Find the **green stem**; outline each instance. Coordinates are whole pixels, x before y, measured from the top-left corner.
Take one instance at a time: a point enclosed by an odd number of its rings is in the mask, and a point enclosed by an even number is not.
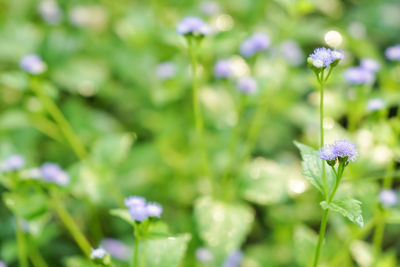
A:
[[[57,197],[56,194],[52,194],[52,199],[54,208],[59,217],[64,225],[70,233],[73,238],[84,254],[88,257],[90,257],[91,249],[91,245],[81,231],[76,223],[72,217],[61,202]]]
[[[31,83],[31,87],[34,92],[40,100],[46,109],[57,124],[64,136],[71,146],[71,147],[75,153],[81,160],[86,158],[88,154],[85,148],[64,116],[52,99],[44,92],[40,86],[38,79],[32,79]]]
[[[319,79],[320,87],[320,147],[322,148],[324,145],[324,128],[323,124],[324,114],[324,71],[322,71],[321,74],[321,78]],[[326,166],[325,161],[321,159],[322,161],[322,172],[324,187],[325,198],[327,201],[328,197],[327,179],[326,176],[326,169],[325,171]]]
[[[47,263],[45,261],[40,253],[37,248],[36,245],[32,245],[30,251],[30,258],[33,265],[33,266],[38,267],[48,267]]]
[[[321,222],[320,228],[318,241],[315,253],[313,267],[317,267],[319,259],[320,251],[323,239],[324,239],[325,232],[327,224],[329,209],[325,209],[323,215]]]
[[[26,245],[26,241],[25,236],[21,227],[21,219],[17,217],[15,218],[16,222],[16,232],[17,238],[18,250],[19,266],[22,267],[28,267],[27,249]]]
[[[137,267],[138,267],[138,261],[139,249],[140,243],[140,239],[137,235],[135,242],[134,257],[134,265],[132,266]]]
[[[343,173],[345,165],[344,167],[345,162],[341,162],[339,165],[337,173],[336,178],[335,186],[330,196],[329,197],[328,202],[329,204],[332,200],[337,190],[341,180]]]
[[[378,209],[377,213],[379,214],[379,219],[376,226],[373,237],[373,249],[375,257],[375,258],[379,258],[378,257],[381,252],[385,227],[385,215],[386,217],[385,211],[379,208]]]
[[[189,53],[191,61],[192,83],[192,102],[194,113],[196,130],[198,141],[198,145],[200,150],[202,161],[203,174],[207,176],[211,179],[209,170],[207,153],[205,145],[204,130],[204,125],[199,98],[198,92],[197,75],[197,47],[196,41],[192,37],[188,37],[188,43]]]

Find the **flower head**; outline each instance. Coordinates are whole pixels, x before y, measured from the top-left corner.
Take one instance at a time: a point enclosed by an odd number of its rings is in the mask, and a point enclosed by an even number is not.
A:
[[[131,250],[129,246],[120,241],[116,239],[108,238],[107,238],[102,241],[100,246],[105,250],[113,257],[123,260],[129,259],[130,253],[131,255]]]
[[[157,66],[155,70],[157,77],[158,77],[162,80],[170,79],[171,78],[175,76],[176,72],[176,67],[174,63],[170,62],[164,62],[157,65]]]
[[[360,67],[351,67],[353,68],[348,68],[345,73],[345,77],[348,82],[355,85],[366,84],[373,82],[375,78],[374,73],[364,68]]]
[[[331,161],[337,160],[336,159],[336,154],[334,152],[332,145],[326,145],[320,149],[320,158],[324,160]]]
[[[394,61],[400,61],[400,44],[393,46],[386,49],[385,54],[388,59]]]
[[[237,250],[228,255],[228,256],[222,266],[225,267],[239,267],[241,262],[243,258],[243,254],[241,251]]]
[[[318,48],[314,50],[314,52],[308,57],[312,60],[312,65],[317,68],[327,67],[331,65],[336,59],[338,59],[339,54],[337,54],[333,55],[333,50],[323,47],[322,48]]]
[[[386,189],[384,190],[382,190],[379,194],[379,198],[381,202],[384,206],[392,206],[396,205],[398,201],[398,197],[395,191],[394,190],[390,190]]]
[[[295,66],[302,64],[304,57],[304,55],[300,47],[296,41],[292,40],[286,40],[281,44],[280,49],[283,56],[288,62],[290,65]]]
[[[127,207],[130,208],[134,206],[145,206],[146,204],[146,199],[144,197],[136,196],[130,196],[126,198],[124,202]]]
[[[21,169],[25,164],[25,160],[23,156],[16,154],[15,155],[11,155],[4,159],[1,165],[1,170],[5,172],[11,171],[15,171]]]
[[[132,219],[136,221],[141,222],[148,218],[148,216],[147,209],[145,205],[136,205],[129,207],[129,213]]]
[[[196,249],[195,256],[196,254],[196,259],[201,262],[204,263],[210,262],[213,258],[212,252],[207,248],[203,247],[199,247],[201,248]]]
[[[54,163],[48,162],[46,163],[45,163],[41,166],[40,171],[42,178],[47,181],[50,182],[63,186],[67,185],[69,182],[69,175],[56,164]]]
[[[243,42],[240,47],[240,51],[241,55],[248,58],[253,56],[255,53],[266,50],[269,46],[270,44],[270,40],[268,36],[266,34],[262,33],[255,33],[249,38],[243,41]]]
[[[7,267],[7,265],[2,261],[0,261],[0,267]]]
[[[214,75],[219,78],[229,78],[232,76],[233,72],[233,70],[230,62],[228,61],[230,60],[222,59],[224,60],[220,60],[215,64],[214,69]]]
[[[380,67],[380,63],[376,60],[371,58],[365,58],[361,60],[360,65],[363,69],[373,72],[375,72],[379,70],[381,66]]]
[[[163,210],[162,206],[158,203],[154,202],[150,202],[146,204],[147,216],[150,217],[155,217],[160,218],[163,211]]]
[[[38,55],[34,54],[30,54],[25,56],[20,60],[20,68],[25,71],[31,74],[36,75],[42,74],[46,69],[46,65]]]
[[[257,91],[258,85],[257,87],[257,83],[253,78],[249,77],[245,77],[243,78],[242,78],[238,81],[237,86],[240,91],[246,94],[253,94]]]
[[[104,257],[107,253],[103,248],[99,247],[100,248],[94,249],[92,247],[91,253],[90,255],[91,259],[100,259],[104,258]]]
[[[358,155],[358,152],[356,147],[355,144],[345,139],[344,140],[340,140],[336,141],[332,144],[328,145],[326,145],[320,149],[320,158],[327,161],[332,163],[333,164],[335,163],[336,159],[341,160],[346,160],[346,164],[350,161],[355,161]]]
[[[367,106],[367,110],[371,111],[375,111],[383,109],[385,106],[385,101],[379,98],[374,98],[369,100],[368,101],[366,105]]]
[[[182,35],[187,35],[202,36],[210,34],[211,30],[211,28],[201,19],[197,17],[191,16],[185,18],[180,22],[178,23],[177,28],[177,32]]]

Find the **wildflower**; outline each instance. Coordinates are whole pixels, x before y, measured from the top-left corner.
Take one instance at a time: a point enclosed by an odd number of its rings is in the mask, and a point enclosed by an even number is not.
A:
[[[160,218],[163,211],[163,209],[161,205],[155,202],[148,202],[146,206],[147,216],[150,217],[155,217]]]
[[[104,258],[107,253],[103,248],[99,247],[100,248],[94,249],[92,247],[91,253],[90,255],[91,259],[100,259]]]
[[[219,78],[229,78],[232,76],[233,72],[233,70],[229,60],[220,60],[215,64],[214,69],[214,75]]]
[[[242,78],[238,81],[237,86],[240,91],[246,94],[253,94],[257,91],[258,85],[257,87],[257,83],[253,78],[249,77],[245,77],[243,78]]]
[[[209,26],[201,19],[197,17],[192,16],[184,18],[181,22],[178,23],[177,28],[177,32],[182,35],[183,35],[204,36],[210,34],[211,30]]]
[[[3,160],[1,167],[2,171],[6,172],[10,171],[14,171],[19,170],[24,167],[25,163],[25,160],[23,156],[16,154],[14,155],[8,156],[7,158]]]
[[[369,71],[374,72],[378,71],[380,68],[381,67],[379,62],[377,60],[370,58],[365,58],[361,60],[360,66],[364,69]]]
[[[62,14],[62,12],[56,1],[52,0],[45,0],[41,1],[38,7],[38,11],[43,19],[44,20],[49,24],[52,25],[56,25],[60,22]]]
[[[280,49],[281,52],[283,56],[288,62],[291,66],[296,66],[300,65],[303,61],[304,57],[304,55],[298,44],[298,43],[293,40],[286,40],[281,44]]]
[[[351,67],[353,68],[348,68],[345,73],[345,77],[347,81],[351,84],[357,85],[366,84],[373,82],[375,78],[373,72],[370,71],[361,67]]]
[[[67,173],[61,169],[58,164],[53,163],[49,162],[43,164],[40,169],[41,175],[46,181],[54,183],[58,185],[63,186],[67,185],[69,182],[69,177]]]
[[[335,154],[332,146],[330,145],[326,145],[320,149],[320,158],[327,161],[335,161],[336,159],[336,154]]]
[[[320,158],[324,160],[327,160],[330,165],[333,165],[337,159],[340,161],[344,160],[347,164],[350,161],[355,161],[358,155],[358,152],[356,147],[355,144],[345,139],[343,140],[339,140],[334,142],[333,144],[325,146],[320,149]]]
[[[333,54],[333,51],[330,49],[322,47],[323,48],[318,48],[314,50],[314,51],[309,57],[311,62],[314,67],[318,68],[327,67],[331,65],[335,60],[336,58],[337,60],[339,56],[340,55],[335,53],[335,57]]]
[[[162,80],[164,80],[169,79],[175,76],[176,72],[176,67],[174,63],[170,62],[164,62],[157,65],[157,66],[155,70],[156,76]]]
[[[129,259],[131,252],[131,250],[129,246],[120,241],[116,239],[108,238],[106,238],[101,242],[100,247],[104,248],[111,256],[121,260],[125,260]]]
[[[141,222],[148,218],[148,215],[147,210],[145,205],[136,205],[129,207],[129,213],[132,219],[136,221]]]
[[[398,198],[398,197],[395,191],[394,190],[384,189],[386,190],[382,190],[379,194],[379,198],[381,202],[384,206],[393,206],[397,204]]]
[[[393,46],[386,49],[385,54],[388,59],[394,61],[400,61],[400,44]]]
[[[367,110],[371,111],[375,111],[383,109],[385,106],[385,102],[381,99],[379,98],[369,99],[366,105],[367,106]]]
[[[20,60],[20,68],[25,71],[31,74],[36,75],[42,74],[46,69],[46,65],[38,55],[34,54],[30,54],[25,56]]]
[[[146,199],[142,197],[138,196],[130,196],[126,198],[124,202],[127,207],[129,208],[135,206],[145,206],[146,202]]]
[[[223,264],[222,266],[225,267],[239,267],[241,262],[243,258],[243,254],[242,252],[237,250],[237,251],[232,252],[227,258]]]
[[[0,267],[7,267],[7,265],[2,261],[0,261]]]
[[[270,44],[270,40],[268,36],[266,34],[262,33],[256,33],[242,43],[240,47],[240,51],[241,55],[248,58],[253,56],[255,53],[266,50],[268,48]]]
[[[196,254],[196,259],[202,263],[206,263],[211,261],[213,258],[213,256],[211,252],[208,248],[203,247],[199,247],[201,248],[196,249],[195,256]]]

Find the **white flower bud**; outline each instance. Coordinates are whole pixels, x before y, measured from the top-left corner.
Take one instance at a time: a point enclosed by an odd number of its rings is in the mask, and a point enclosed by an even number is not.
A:
[[[327,44],[328,45],[332,47],[338,47],[342,42],[342,37],[340,33],[336,31],[330,31],[326,33],[324,39]]]

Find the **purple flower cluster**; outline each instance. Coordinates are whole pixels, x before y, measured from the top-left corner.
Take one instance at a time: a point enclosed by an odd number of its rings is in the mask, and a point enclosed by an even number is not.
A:
[[[225,267],[239,267],[241,263],[243,258],[243,254],[241,251],[237,250],[228,255],[228,256],[222,266]]]
[[[7,267],[7,265],[2,261],[0,261],[0,267]]]
[[[210,34],[211,30],[211,28],[201,19],[197,17],[191,16],[185,18],[180,22],[178,23],[177,28],[177,32],[182,35],[187,35],[202,36]]]
[[[251,37],[247,39],[242,43],[240,47],[240,51],[241,55],[247,58],[248,58],[252,57],[255,53],[266,50],[269,47],[270,43],[270,39],[266,34],[262,33],[256,33],[251,36]]]
[[[368,70],[372,72],[376,72],[380,69],[381,65],[380,64],[377,60],[370,58],[365,58],[361,60],[360,65],[362,68]]]
[[[290,65],[295,66],[302,64],[304,57],[303,51],[301,49],[299,45],[296,41],[292,40],[286,40],[281,44],[280,49],[281,52],[283,56],[287,61]]]
[[[243,77],[245,78],[241,78],[237,83],[237,86],[239,90],[245,94],[253,94],[257,91],[258,87],[256,80],[250,77]]]
[[[385,54],[388,59],[394,61],[400,61],[400,44],[393,46],[386,49]]]
[[[148,218],[149,217],[153,217],[160,218],[163,211],[163,209],[161,205],[155,202],[147,202],[146,204],[146,199],[142,197],[136,196],[130,196],[125,199],[125,205],[129,208],[129,212],[131,216],[132,219],[136,221],[141,222]]]
[[[336,159],[346,159],[348,163],[350,161],[355,161],[358,155],[358,152],[355,144],[345,139],[344,140],[340,140],[336,141],[332,144],[328,145],[326,145],[320,149],[320,158],[327,161],[336,161]]]
[[[316,48],[313,53],[309,56],[308,60],[314,67],[319,68],[323,68],[328,67],[333,63],[338,61],[339,60],[343,59],[344,55],[343,51],[334,50],[327,48],[323,47],[321,48]]]
[[[377,72],[380,68],[380,63],[374,59],[370,58],[365,58],[361,60],[360,65],[359,67],[352,67],[347,69],[345,73],[345,77],[347,81],[351,84],[357,85],[366,84],[372,83],[375,79],[375,72]]]
[[[4,159],[1,165],[1,171],[4,172],[15,171],[19,170],[24,167],[25,164],[25,160],[23,156],[16,154],[15,155],[11,155]]]
[[[369,100],[368,101],[366,105],[368,111],[375,111],[383,109],[385,106],[385,101],[379,98],[374,98]]]
[[[46,65],[38,55],[34,54],[30,54],[25,56],[20,60],[20,68],[25,71],[33,75],[38,75],[43,73],[46,69]]]
[[[131,252],[131,250],[129,246],[120,241],[116,239],[108,238],[107,238],[102,241],[100,246],[106,250],[111,256],[121,260],[125,260],[129,259]]]
[[[69,182],[69,175],[56,164],[54,163],[48,162],[43,164],[40,168],[40,173],[42,178],[46,181],[54,183],[61,186],[66,186]]]
[[[379,198],[381,203],[385,206],[392,206],[396,205],[398,201],[398,197],[395,191],[394,190],[384,189],[386,190],[382,190],[379,194]]]
[[[107,253],[103,248],[99,247],[100,248],[94,249],[92,247],[91,253],[90,255],[91,259],[103,259],[107,254]]]
[[[226,59],[218,60],[214,67],[214,75],[218,78],[230,78],[233,74],[233,70],[230,62]]]

